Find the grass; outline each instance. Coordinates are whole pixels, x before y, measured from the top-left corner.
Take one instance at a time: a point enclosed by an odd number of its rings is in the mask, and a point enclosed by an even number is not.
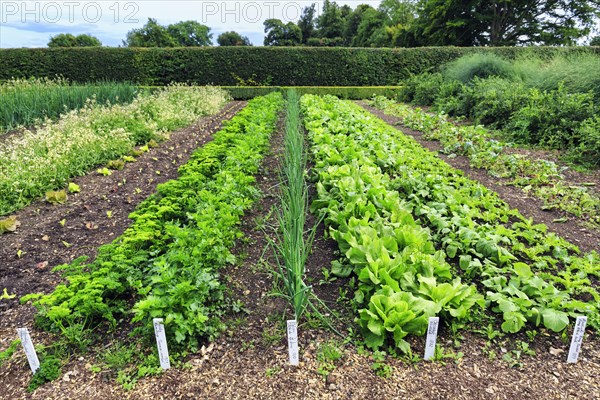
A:
[[[55,120],[68,111],[81,108],[92,102],[100,104],[123,104],[130,103],[137,95],[137,88],[129,83],[106,82],[100,82],[89,85],[71,85],[68,81],[61,79],[32,79],[26,80],[14,79],[0,85],[0,134],[24,126],[32,126],[47,119]]]
[[[528,86],[537,88],[543,90],[557,90],[561,84],[571,93],[585,93],[592,92],[596,103],[600,103],[600,56],[593,54],[584,54],[561,55],[548,60],[533,57],[529,57],[516,60],[513,64],[516,74],[520,76]]]

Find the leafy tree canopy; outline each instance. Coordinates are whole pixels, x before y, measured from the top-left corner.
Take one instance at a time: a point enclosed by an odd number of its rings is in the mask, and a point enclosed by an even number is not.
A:
[[[221,46],[253,46],[248,38],[248,37],[240,35],[240,34],[234,31],[227,31],[229,32],[224,32],[219,35],[217,39],[217,43]]]
[[[266,34],[264,41],[264,46],[296,46],[302,44],[302,33],[299,27],[295,24],[291,22],[284,24],[280,19],[267,19],[264,23],[264,30]]]
[[[210,28],[195,21],[184,21],[166,26],[160,25],[155,19],[149,18],[147,23],[143,27],[129,31],[126,38],[122,43],[128,47],[170,47],[211,46],[212,35],[210,32]]]
[[[75,36],[71,34],[67,33],[68,34],[59,34],[51,37],[47,45],[51,48],[56,47],[87,47],[102,46],[101,41],[97,38],[91,35],[87,34],[82,34]]]

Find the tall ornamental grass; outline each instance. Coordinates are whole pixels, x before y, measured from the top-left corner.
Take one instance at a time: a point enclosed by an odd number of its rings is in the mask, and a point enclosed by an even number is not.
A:
[[[26,80],[16,79],[0,84],[0,134],[24,126],[29,127],[47,119],[55,120],[62,114],[72,110],[84,107],[88,102],[93,101],[99,104],[126,104],[132,102],[137,93],[136,87],[128,83],[106,82],[100,82],[88,85],[71,85],[65,80],[60,78],[55,80],[45,79],[32,79]]]

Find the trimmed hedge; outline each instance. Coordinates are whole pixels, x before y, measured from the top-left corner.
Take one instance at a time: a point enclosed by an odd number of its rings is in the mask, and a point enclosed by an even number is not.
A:
[[[358,100],[366,99],[375,96],[384,96],[390,98],[395,97],[401,86],[339,86],[335,87],[313,86],[263,86],[259,87],[239,86],[222,86],[221,88],[229,92],[232,97],[237,100],[245,100],[253,98],[257,96],[265,95],[271,92],[276,91],[284,93],[289,89],[294,89],[300,95],[308,94],[319,95],[332,95],[343,99]]]
[[[0,49],[0,79],[62,76],[74,82],[88,82],[100,80],[128,81],[143,85],[162,85],[174,82],[221,85],[258,84],[268,86],[377,86],[395,85],[412,75],[437,69],[440,65],[472,52],[493,52],[507,58],[513,58],[519,54],[530,52],[543,56],[564,52],[594,51],[600,53],[600,47],[537,47],[469,48],[447,47],[381,49],[349,48],[271,47],[215,47],[193,48],[84,48]]]

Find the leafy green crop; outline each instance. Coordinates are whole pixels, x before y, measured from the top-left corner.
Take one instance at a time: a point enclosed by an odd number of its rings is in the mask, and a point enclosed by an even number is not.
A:
[[[394,164],[393,157],[386,153],[387,142],[374,142],[375,138],[364,141],[369,121],[355,119],[355,110],[345,113],[344,103],[339,103],[327,96],[325,100],[312,96],[304,96],[302,100],[305,123],[313,144],[313,154],[319,179],[317,186],[318,197],[312,205],[312,210],[323,212],[332,237],[337,241],[346,261],[337,265],[333,272],[345,276],[352,272],[358,276],[359,285],[354,300],[363,307],[359,311],[362,330],[370,347],[377,348],[384,344],[388,334],[393,336],[396,346],[405,352],[409,351],[408,343],[403,339],[408,333],[424,334],[429,316],[441,315],[459,319],[469,318],[469,310],[475,305],[484,306],[483,297],[474,286],[463,285],[460,278],[453,278],[450,265],[445,261],[445,253],[435,250],[429,231],[419,226],[412,215],[411,210],[392,187],[393,182],[380,168]],[[372,158],[369,154],[370,150],[377,154]],[[375,148],[380,143],[383,148]]]
[[[237,228],[240,218],[256,196],[253,177],[269,144],[269,137],[274,128],[283,101],[280,93],[267,96],[254,99],[220,131],[214,135],[214,140],[192,154],[190,161],[179,169],[179,178],[158,186],[157,193],[146,200],[129,217],[134,221],[123,235],[110,244],[101,247],[94,262],[85,265],[85,258],[79,258],[72,263],[56,268],[63,271],[68,283],[58,285],[52,294],[25,296],[22,300],[34,299],[34,305],[39,309],[39,320],[52,329],[65,334],[69,326],[80,325],[93,330],[105,322],[114,327],[123,316],[141,324],[141,329],[146,335],[152,336],[152,317],[163,317],[167,335],[173,346],[195,348],[200,337],[213,338],[224,328],[219,318],[227,307],[218,273],[219,269],[236,260],[229,250],[241,234]]]
[[[546,202],[545,209],[558,208],[600,227],[600,198],[586,187],[564,182],[560,174],[560,169],[554,162],[545,160],[532,160],[528,157],[506,151],[513,145],[492,139],[490,132],[481,126],[462,125],[458,126],[447,120],[447,116],[427,113],[420,109],[415,109],[403,104],[398,104],[383,97],[376,97],[371,104],[387,113],[401,117],[404,125],[423,132],[428,140],[439,140],[443,147],[442,152],[450,155],[457,154],[467,156],[473,167],[486,169],[492,177],[508,178],[510,184],[517,185]],[[594,125],[594,120],[589,119],[575,130],[583,130],[580,136],[584,143],[571,152],[585,158],[590,163],[597,163],[598,157],[593,157],[596,144],[597,128],[598,124]]]
[[[318,197],[312,208],[325,213],[332,237],[337,240],[347,261],[335,265],[335,272],[345,275],[356,273],[359,283],[354,299],[360,304],[368,303],[368,307],[361,310],[361,325],[372,347],[381,345],[383,336],[392,331],[386,317],[397,305],[370,301],[386,287],[386,295],[405,292],[435,304],[434,310],[450,322],[455,319],[468,318],[474,305],[483,303],[473,284],[486,289],[485,307],[503,316],[502,329],[508,332],[519,332],[527,323],[544,326],[552,331],[562,331],[575,315],[589,315],[591,327],[600,328],[598,308],[600,296],[589,278],[598,276],[600,257],[595,252],[580,257],[577,247],[548,232],[544,225],[535,225],[516,210],[511,210],[495,193],[468,179],[411,139],[355,105],[330,97],[320,98],[305,96],[302,100],[305,122],[313,143],[313,153],[319,180],[317,184]],[[581,301],[582,296],[591,296],[594,300],[588,303]],[[396,339],[396,344],[405,351],[405,343]],[[407,330],[393,334],[401,339]],[[417,319],[419,308],[410,309]],[[394,296],[409,304],[406,297]],[[377,324],[369,321],[379,315]],[[461,283],[459,278],[473,285]],[[411,315],[402,313],[403,318]]]

